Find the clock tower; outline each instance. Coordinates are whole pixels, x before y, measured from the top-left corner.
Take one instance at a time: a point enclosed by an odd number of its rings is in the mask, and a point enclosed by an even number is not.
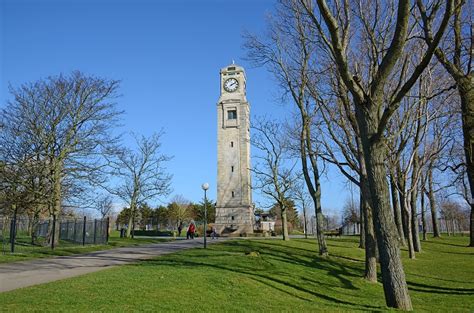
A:
[[[250,166],[250,124],[249,114],[250,106],[246,97],[246,80],[244,68],[233,64],[221,69],[220,74],[220,97],[217,104],[217,190],[216,217],[215,223],[216,229],[220,234],[237,235],[253,232],[254,220],[254,213],[252,201]]]

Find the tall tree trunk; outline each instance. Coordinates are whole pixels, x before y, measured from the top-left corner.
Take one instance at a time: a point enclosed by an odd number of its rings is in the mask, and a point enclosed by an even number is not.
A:
[[[360,103],[356,104],[356,112],[362,140],[369,188],[371,195],[371,201],[373,212],[373,217],[380,261],[383,287],[387,306],[407,310],[412,310],[411,300],[409,295],[399,247],[398,232],[396,228],[392,211],[389,201],[389,192],[385,165],[387,153],[385,144],[382,139],[374,140],[376,138],[378,129],[377,118],[378,111],[375,99],[373,103]]]
[[[307,207],[303,206],[303,211],[304,227],[304,231],[305,239],[309,238],[308,237],[307,221],[306,212],[306,208]]]
[[[130,238],[134,224],[134,218],[136,210],[136,201],[133,197],[132,200],[130,204],[130,215],[128,221],[128,225],[126,233],[126,237],[129,238]]]
[[[311,134],[310,125],[311,121],[305,110],[301,106],[300,108],[302,119],[302,127],[300,135],[300,153],[304,178],[315,207],[316,227],[316,233],[319,249],[319,255],[324,256],[328,256],[328,250],[323,231],[324,218],[322,214],[321,203],[321,192],[320,179],[318,165],[311,147]],[[314,185],[310,175],[310,166],[313,175]],[[312,164],[308,166],[308,158]]]
[[[360,210],[359,214],[360,218],[360,225],[359,244],[359,248],[364,249],[365,249],[366,240],[365,238],[366,234],[365,229],[365,225],[366,213],[364,207],[363,203],[362,205],[363,199],[362,191],[360,191],[360,206],[359,210]]]
[[[434,194],[433,183],[433,169],[431,163],[428,170],[428,197],[430,204],[430,209],[432,221],[433,233],[433,237],[439,238],[441,235],[439,228],[437,213],[436,206],[436,202]]]
[[[61,190],[61,177],[62,167],[59,161],[52,161],[53,166],[52,171],[53,186],[52,191],[52,204],[50,208],[50,214],[53,219],[55,215],[58,218],[61,212],[61,197],[62,199]],[[54,233],[55,233],[54,239],[54,245],[56,246],[59,241],[59,221],[57,218],[56,221]],[[53,227],[53,222],[49,222],[48,238],[48,242],[51,246],[52,241]]]
[[[400,242],[402,246],[406,246],[407,244],[405,239],[405,235],[403,226],[401,208],[400,210],[400,205],[397,188],[396,181],[393,173],[391,173],[390,176],[390,187],[392,199],[392,204],[394,213],[395,221],[399,237]]]
[[[468,180],[470,188],[470,205],[471,209],[470,218],[470,241],[469,246],[474,248],[474,73],[471,73],[456,80],[461,101],[462,119],[464,142],[464,147]]]
[[[283,238],[284,241],[288,241],[290,240],[288,232],[287,213],[286,209],[283,204],[279,204],[281,209],[280,211],[281,211],[282,228],[282,232]]]
[[[366,174],[365,165],[362,165],[361,168],[362,175],[360,175],[360,183],[361,199],[360,199],[363,210],[364,218],[364,230],[365,234],[364,238],[365,242],[365,279],[371,282],[377,282],[377,272],[376,243],[374,226],[373,221],[373,216],[371,207],[370,202],[370,193],[367,180]]]
[[[411,194],[410,198],[411,220],[411,224],[413,240],[413,246],[415,252],[421,252],[421,245],[419,235],[418,221],[417,210],[417,187],[418,183],[417,183],[418,161],[418,155],[416,150],[414,154],[411,182]]]
[[[398,169],[398,184],[400,204],[402,215],[402,220],[404,232],[406,238],[409,255],[410,258],[413,259],[415,258],[415,253],[413,241],[412,223],[411,216],[411,212],[409,203],[409,199],[407,199],[406,188],[405,176],[401,174],[401,169]]]
[[[327,256],[328,254],[328,250],[323,230],[324,217],[322,213],[320,198],[321,196],[319,190],[313,199],[315,203],[316,226],[317,232],[317,237],[319,248],[319,255],[323,256]],[[320,191],[320,186],[318,188]],[[316,184],[319,185],[319,182]]]
[[[409,236],[409,228],[408,226],[409,222],[407,205],[406,192],[406,177],[401,173],[401,169],[398,165],[397,170],[397,189],[400,207],[403,232],[405,236],[405,239],[408,240]]]
[[[424,184],[422,184],[421,189],[420,197],[421,205],[421,210],[422,228],[422,235],[423,241],[426,241],[426,226],[425,207],[425,195]],[[423,182],[423,179],[422,180]]]
[[[473,236],[474,230],[474,210],[472,202],[471,204],[470,222],[470,246],[473,247],[474,247],[474,240]]]
[[[419,235],[419,229],[417,213],[416,198],[416,190],[411,192],[412,194],[410,198],[410,203],[411,215],[410,213],[411,221],[411,229],[413,244],[413,248],[415,252],[421,252],[421,245]]]
[[[406,225],[407,236],[408,250],[410,259],[415,259],[415,251],[414,244],[413,231],[410,205],[408,199],[404,198],[404,209]]]

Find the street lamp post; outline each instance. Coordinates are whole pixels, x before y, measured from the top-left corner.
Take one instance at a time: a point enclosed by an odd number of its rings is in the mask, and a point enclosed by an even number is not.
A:
[[[204,228],[203,232],[204,240],[204,248],[207,248],[207,241],[206,237],[207,229],[207,190],[209,189],[209,185],[208,183],[204,183],[202,184],[202,188],[204,191]]]

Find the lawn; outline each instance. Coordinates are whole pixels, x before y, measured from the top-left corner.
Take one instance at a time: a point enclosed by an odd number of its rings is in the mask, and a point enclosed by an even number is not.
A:
[[[88,253],[89,252],[104,250],[120,247],[139,245],[143,244],[156,243],[174,239],[171,236],[170,239],[156,238],[120,238],[118,231],[112,231],[109,238],[109,243],[106,245],[94,245],[88,244],[84,246],[76,243],[71,243],[63,240],[53,251],[50,246],[29,245],[30,238],[25,236],[24,240],[19,240],[21,244],[16,244],[14,255],[8,252],[4,253],[0,252],[0,263],[12,262],[33,259],[49,257]],[[6,243],[5,251],[9,251],[9,244]]]
[[[364,268],[364,251],[357,248],[357,237],[345,237],[328,240],[331,256],[325,259],[317,257],[314,239],[294,239],[289,242],[278,240],[233,240],[210,246],[206,251],[201,248],[184,251],[131,265],[127,265],[61,281],[26,288],[0,294],[0,311],[91,311],[122,312],[126,311],[193,312],[247,312],[251,311],[274,312],[355,311],[381,311],[386,310],[381,283],[371,284],[361,278]],[[466,247],[468,241],[467,237],[445,237],[439,240],[431,240],[423,243],[424,252],[417,255],[417,260],[408,260],[404,250],[404,263],[413,304],[416,311],[436,312],[472,312],[474,308],[474,249]]]

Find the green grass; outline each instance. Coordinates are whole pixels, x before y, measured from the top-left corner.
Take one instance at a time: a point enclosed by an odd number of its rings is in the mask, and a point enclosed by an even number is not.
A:
[[[25,240],[19,240],[20,244],[15,245],[15,253],[11,254],[9,251],[10,247],[8,244],[5,248],[8,252],[4,253],[0,252],[0,263],[6,263],[25,260],[58,256],[63,256],[86,253],[95,251],[106,250],[119,247],[132,246],[144,244],[155,243],[172,240],[173,238],[168,239],[158,238],[149,238],[143,237],[131,239],[132,238],[119,238],[119,231],[111,231],[108,245],[96,245],[86,244],[85,246],[75,243],[74,244],[63,240],[53,251],[50,246],[29,245],[29,237],[22,238]]]
[[[278,240],[234,240],[211,246],[205,251],[201,248],[184,251],[131,265],[122,266],[78,277],[13,291],[0,294],[0,311],[16,312],[33,311],[92,311],[123,312],[127,311],[182,312],[239,312],[260,311],[264,312],[377,311],[386,310],[381,283],[368,283],[361,278],[364,270],[364,252],[357,248],[357,237],[345,237],[328,240],[331,256],[325,259],[317,257],[315,241],[302,239],[285,242]],[[404,264],[413,305],[416,311],[435,312],[472,312],[474,308],[474,249],[466,247],[468,242],[467,237],[446,237],[439,240],[431,240],[423,243],[424,252],[417,254],[417,260],[407,260],[404,250]]]

